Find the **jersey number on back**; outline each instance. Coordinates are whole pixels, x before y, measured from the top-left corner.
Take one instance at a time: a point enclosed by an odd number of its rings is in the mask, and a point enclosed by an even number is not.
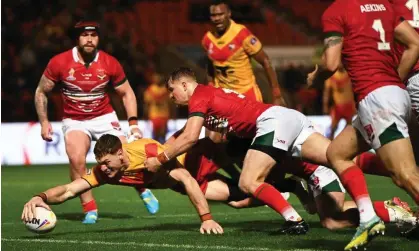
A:
[[[375,19],[373,23],[372,28],[379,33],[381,42],[378,42],[377,44],[378,46],[378,50],[390,50],[390,43],[386,42],[385,39],[385,31],[383,27],[381,19]]]
[[[413,16],[413,20],[410,20],[408,21],[412,27],[417,28],[419,28],[419,11],[418,0],[408,0],[405,5],[408,9],[412,11]]]

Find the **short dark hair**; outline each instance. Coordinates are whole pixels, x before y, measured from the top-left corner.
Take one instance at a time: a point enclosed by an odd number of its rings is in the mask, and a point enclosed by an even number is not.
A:
[[[189,77],[196,81],[196,77],[194,71],[191,69],[187,67],[179,67],[171,73],[168,79],[169,80],[173,81],[178,80],[183,77]]]
[[[116,136],[108,134],[104,134],[104,135],[100,137],[97,141],[93,151],[96,159],[102,158],[104,156],[108,154],[115,154],[118,150],[122,148],[122,143],[120,139]]]

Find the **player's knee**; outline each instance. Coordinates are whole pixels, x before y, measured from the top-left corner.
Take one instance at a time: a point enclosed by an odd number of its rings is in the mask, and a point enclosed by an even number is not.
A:
[[[396,173],[395,173],[391,176],[393,181],[398,187],[403,188],[406,184],[410,183],[410,174],[409,172],[399,171]]]
[[[69,155],[69,159],[71,166],[72,169],[78,171],[83,171],[85,168],[86,163],[85,158],[85,156],[75,155]]]
[[[246,194],[251,194],[251,182],[248,180],[240,178],[238,186],[239,186],[240,190]]]

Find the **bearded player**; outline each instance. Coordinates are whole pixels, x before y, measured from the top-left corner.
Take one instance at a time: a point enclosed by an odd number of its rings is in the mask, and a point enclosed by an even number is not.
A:
[[[264,51],[260,40],[252,34],[250,30],[243,25],[235,23],[231,18],[231,11],[226,1],[218,0],[212,3],[209,8],[211,22],[214,28],[205,34],[202,40],[202,45],[207,54],[209,60],[208,69],[209,80],[214,86],[233,90],[253,100],[263,102],[262,94],[256,82],[256,78],[253,72],[252,67],[251,60],[254,59],[264,68],[272,90],[274,100],[273,104],[283,104],[276,73],[272,66],[268,57]]]
[[[83,192],[105,184],[139,187],[167,188],[177,189],[180,187],[185,190],[195,208],[201,220],[200,232],[203,234],[207,233],[222,234],[224,229],[216,222],[212,218],[208,204],[197,182],[179,162],[177,159],[167,163],[162,171],[157,173],[148,172],[144,167],[144,161],[147,157],[156,156],[163,151],[164,147],[156,141],[151,139],[140,139],[124,145],[119,138],[113,135],[105,134],[97,141],[94,149],[94,153],[99,165],[94,168],[87,173],[68,184],[57,186],[35,196],[25,204],[22,214],[22,220],[32,219],[34,216],[34,210],[37,205],[51,210],[48,205],[62,203],[74,197]]]
[[[57,84],[61,88],[64,105],[64,111],[63,128],[66,152],[70,163],[70,177],[72,181],[86,174],[86,156],[90,148],[91,141],[96,140],[102,135],[106,133],[118,136],[124,143],[126,139],[120,127],[119,121],[112,107],[106,90],[107,86],[112,86],[123,101],[128,118],[131,137],[138,139],[142,137],[137,121],[137,105],[135,95],[119,62],[112,56],[97,48],[99,41],[99,24],[95,22],[79,22],[74,26],[77,33],[77,46],[53,57],[48,64],[41,78],[35,94],[35,104],[41,127],[41,136],[46,141],[52,141],[52,128],[47,115],[47,95]],[[96,223],[98,216],[96,203],[91,191],[88,191],[79,195],[85,216],[83,223],[90,224]],[[156,213],[159,207],[158,202],[150,190],[137,189],[148,210],[152,214]]]
[[[331,76],[342,61],[351,79],[358,109],[358,115],[352,126],[347,126],[332,142],[327,151],[327,157],[358,207],[360,214],[360,224],[351,242],[346,246],[345,250],[364,247],[379,233],[384,231],[385,227],[375,212],[367,188],[362,171],[352,160],[358,154],[368,150],[372,147],[384,164],[385,168],[390,171],[393,181],[408,192],[417,203],[419,203],[419,173],[417,169],[409,136],[407,123],[410,116],[410,100],[407,92],[400,79],[397,69],[397,63],[394,59],[391,49],[394,45],[393,40],[397,39],[408,48],[403,53],[399,67],[412,68],[419,56],[419,36],[406,21],[396,18],[391,4],[386,1],[348,0],[336,0],[323,14],[322,20],[325,36],[324,66],[308,79],[321,82]]]

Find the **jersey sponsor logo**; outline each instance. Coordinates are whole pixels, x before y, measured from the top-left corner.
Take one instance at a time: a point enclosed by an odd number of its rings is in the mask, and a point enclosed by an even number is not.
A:
[[[97,77],[101,80],[102,80],[107,76],[104,69],[98,69],[97,72]]]
[[[367,124],[369,125],[364,126],[364,128],[370,141],[373,141],[375,137],[374,131],[371,124]]]
[[[112,127],[116,130],[121,131],[121,127],[118,121],[114,121],[112,122],[111,123]]]
[[[257,41],[256,37],[252,37],[250,40],[250,44],[253,45],[254,45],[258,42]]]
[[[386,6],[385,8],[384,4],[365,4],[360,6],[361,13],[368,12],[375,12],[386,11]]]
[[[87,80],[91,79],[89,78],[93,76],[92,75],[91,73],[84,73],[86,74],[82,73],[80,74]]]
[[[77,80],[76,79],[74,76],[75,71],[72,67],[69,72],[68,71],[69,75],[66,79],[66,80],[71,81]]]
[[[235,44],[229,44],[228,46],[230,50],[234,50],[235,48]]]

